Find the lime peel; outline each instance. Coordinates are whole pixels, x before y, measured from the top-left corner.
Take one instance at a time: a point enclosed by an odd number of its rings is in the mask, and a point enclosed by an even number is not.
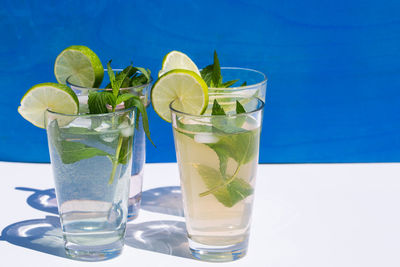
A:
[[[156,113],[163,119],[168,122],[171,122],[171,115],[169,107],[170,103],[179,98],[179,103],[181,111],[196,115],[200,115],[204,113],[208,104],[208,87],[202,78],[196,73],[192,71],[183,69],[175,69],[170,71],[169,71],[161,76],[152,87],[151,96],[151,102]]]
[[[25,94],[21,100],[21,104],[18,108],[18,111],[22,117],[30,122],[34,125],[40,128],[45,128],[44,115],[47,109],[64,114],[77,114],[79,110],[79,102],[75,93],[66,85],[54,83],[41,83],[30,88]]]

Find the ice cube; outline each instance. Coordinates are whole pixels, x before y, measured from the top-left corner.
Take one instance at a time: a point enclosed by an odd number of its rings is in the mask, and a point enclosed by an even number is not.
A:
[[[128,137],[133,135],[134,129],[135,128],[126,121],[122,122],[118,127],[120,129],[121,133],[124,137]]]
[[[195,134],[194,137],[194,141],[198,143],[207,144],[217,143],[219,140],[220,139],[216,136],[211,134],[206,134],[203,133],[199,134]]]

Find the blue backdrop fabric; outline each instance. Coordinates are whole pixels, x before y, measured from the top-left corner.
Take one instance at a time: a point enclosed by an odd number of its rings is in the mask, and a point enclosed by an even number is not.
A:
[[[230,0],[176,1],[25,1],[1,0],[0,19],[0,83],[2,112],[0,118],[0,161],[49,162],[46,133],[24,120],[17,112],[20,99],[32,85],[43,82],[54,82],[53,65],[56,56],[65,48],[74,44],[87,45],[98,54],[104,65],[111,58],[115,67],[123,67],[132,63],[150,68],[155,75],[160,68],[163,56],[172,49],[185,52],[202,68],[211,62],[214,49],[219,53],[221,65],[253,68],[265,73],[269,77],[260,152],[260,163],[334,162],[391,162],[400,161],[400,1],[348,0],[333,1],[329,0],[234,1]],[[147,162],[175,162],[175,153],[171,125],[160,119],[151,108],[149,112],[152,137],[158,148],[147,143]]]

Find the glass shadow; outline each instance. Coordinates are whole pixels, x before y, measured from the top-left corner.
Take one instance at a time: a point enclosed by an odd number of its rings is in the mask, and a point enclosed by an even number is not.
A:
[[[135,224],[133,221],[127,225],[125,244],[134,248],[146,250],[179,257],[192,258],[189,249],[187,238],[185,223],[180,221],[164,220],[152,221]],[[58,216],[46,216],[45,218],[28,220],[23,221],[12,224],[3,229],[0,237],[0,241],[5,241],[15,245],[53,255],[70,259],[65,253],[60,221]],[[178,216],[183,216],[182,201],[180,187],[176,186],[162,187],[149,190],[143,192],[142,208],[149,211]],[[38,210],[58,215],[57,202],[54,189],[47,189],[43,190],[24,187],[17,187],[14,189],[24,191],[33,192],[27,199],[27,204],[31,207]]]
[[[127,245],[139,249],[151,251],[169,255],[187,258],[192,258],[188,243],[185,223],[180,221],[163,220],[161,221],[152,221],[136,224],[128,224],[125,240],[125,245]]]
[[[65,253],[60,222],[58,217],[54,216],[47,216],[43,219],[36,219],[23,221],[12,224],[2,230],[0,240],[9,242],[9,243],[34,250],[53,255],[67,258]]]
[[[47,212],[54,214],[58,216],[58,210],[56,197],[54,188],[42,190],[38,189],[23,187],[17,187],[14,189],[22,191],[34,192],[27,199],[27,204],[35,209],[42,211]]]
[[[160,187],[148,190],[142,192],[142,199],[141,208],[148,211],[170,215],[178,216],[182,217],[184,216],[181,190],[179,186],[170,186],[168,187]]]

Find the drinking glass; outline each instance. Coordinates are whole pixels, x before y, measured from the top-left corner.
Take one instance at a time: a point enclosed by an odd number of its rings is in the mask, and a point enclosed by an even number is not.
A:
[[[223,81],[238,80],[232,87],[226,88],[216,88],[210,87],[209,90],[210,97],[216,97],[224,95],[228,95],[247,98],[252,97],[257,97],[265,102],[267,82],[267,78],[265,74],[259,71],[251,69],[246,68],[232,67],[221,67],[221,74],[223,78]]]
[[[230,261],[243,257],[247,252],[250,224],[258,161],[260,132],[264,102],[257,97],[236,97],[221,95],[214,95],[209,99],[217,99],[219,103],[227,113],[227,115],[211,115],[212,100],[203,116],[184,113],[180,109],[180,101],[176,100],[170,104],[175,145],[180,174],[181,186],[189,245],[192,254],[196,259],[211,261]],[[240,102],[245,109],[245,113],[235,114],[236,101]]]
[[[142,189],[144,170],[144,166],[146,155],[146,138],[142,123],[142,116],[135,118],[138,120],[137,124],[138,128],[135,132],[134,136],[132,168],[129,198],[128,221],[132,221],[138,216],[140,208]],[[102,85],[103,89],[82,87],[73,79],[73,76],[68,77],[66,81],[68,86],[77,94],[80,104],[80,112],[88,112],[88,95],[90,91],[112,90],[110,89],[104,89],[109,82],[106,68]],[[146,108],[150,105],[150,99],[149,95],[151,87],[152,79],[148,83],[138,86],[121,88],[120,91],[127,92],[139,96]],[[123,69],[113,69],[114,72],[119,72]]]
[[[47,110],[45,114],[49,149],[55,184],[55,188],[66,253],[70,257],[81,260],[94,261],[111,258],[120,254],[124,243],[128,208],[128,198],[132,161],[132,146],[135,127],[135,116],[134,108],[103,114],[86,114],[70,115],[58,113]]]

